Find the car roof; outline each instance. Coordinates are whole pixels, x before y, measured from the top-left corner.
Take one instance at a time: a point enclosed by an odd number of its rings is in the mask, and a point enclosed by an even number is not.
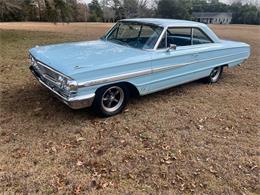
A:
[[[131,19],[124,19],[119,21],[123,21],[136,22],[152,24],[159,26],[165,27],[172,26],[205,26],[205,24],[197,22],[185,20],[168,19],[150,18],[135,18]]]
[[[215,42],[220,42],[220,40],[212,30],[205,24],[197,22],[185,20],[168,19],[150,18],[135,18],[131,19],[124,19],[119,21],[139,22],[142,23],[151,24],[163,27],[163,28],[172,27],[196,27],[200,29],[205,33]]]

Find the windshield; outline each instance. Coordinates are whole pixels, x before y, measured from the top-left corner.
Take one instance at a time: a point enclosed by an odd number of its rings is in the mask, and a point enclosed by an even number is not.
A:
[[[109,41],[119,44],[141,49],[153,49],[163,30],[163,28],[158,26],[152,25],[133,22],[118,22],[111,31],[109,31],[106,37],[106,40]]]

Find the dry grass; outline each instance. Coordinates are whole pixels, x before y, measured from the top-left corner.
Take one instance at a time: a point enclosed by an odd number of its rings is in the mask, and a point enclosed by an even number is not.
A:
[[[144,97],[132,99],[126,111],[120,115],[106,119],[97,118],[89,109],[75,111],[71,110],[57,100],[37,83],[29,71],[27,63],[27,50],[37,44],[43,44],[90,39],[94,39],[101,35],[111,25],[103,24],[89,24],[86,32],[84,24],[55,25],[40,23],[0,23],[1,35],[0,82],[1,86],[0,119],[0,192],[39,193],[47,194],[58,193],[121,194],[141,194],[145,193],[180,194],[204,193],[209,194],[260,194],[259,177],[259,130],[260,126],[259,97],[260,75],[259,51],[260,45],[259,26],[211,26],[220,37],[247,42],[252,46],[252,55],[249,60],[240,67],[225,70],[222,80],[216,85],[206,85],[199,82],[195,82]]]

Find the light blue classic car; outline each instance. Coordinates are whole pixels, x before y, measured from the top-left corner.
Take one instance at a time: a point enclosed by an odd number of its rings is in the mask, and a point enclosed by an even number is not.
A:
[[[30,69],[40,83],[50,90],[62,101],[73,109],[78,109],[91,106],[100,114],[104,116],[111,116],[120,113],[126,105],[129,96],[134,94],[141,95],[145,95],[202,78],[209,83],[214,83],[218,81],[221,76],[224,67],[233,67],[242,63],[250,57],[250,46],[245,43],[223,40],[219,39],[211,29],[205,24],[190,21],[163,19],[154,19],[127,19],[117,22],[100,40],[84,42],[58,44],[45,46],[37,46],[29,50],[31,62]]]

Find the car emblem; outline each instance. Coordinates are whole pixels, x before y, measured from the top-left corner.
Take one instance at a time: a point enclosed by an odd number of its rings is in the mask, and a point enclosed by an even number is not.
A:
[[[77,65],[73,67],[75,68],[73,69],[80,69],[81,67]]]

